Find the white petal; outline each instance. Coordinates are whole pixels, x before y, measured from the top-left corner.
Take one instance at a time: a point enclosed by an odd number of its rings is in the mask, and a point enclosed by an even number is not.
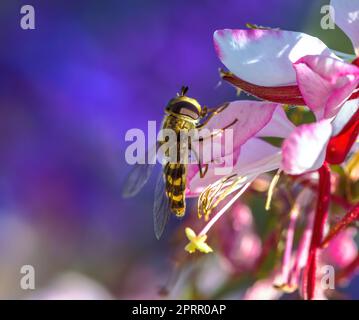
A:
[[[272,118],[268,124],[259,132],[258,132],[256,136],[259,137],[273,137],[286,138],[295,128],[294,124],[289,120],[286,114],[282,108],[283,107],[277,107],[275,111],[272,116]]]
[[[217,53],[223,64],[238,77],[246,81],[257,85],[268,86],[278,86],[292,84],[296,83],[296,76],[292,64],[300,58],[306,55],[330,55],[335,56],[320,39],[302,33],[277,30],[261,30],[257,29],[243,30],[237,30],[226,29],[222,30],[217,30],[214,34],[214,42]]]
[[[260,139],[256,138],[252,138],[246,143],[242,146],[240,155],[238,161],[235,166],[234,171],[240,176],[244,176],[253,174],[258,175],[262,173],[268,172],[279,168],[281,161],[281,150]]]
[[[323,120],[321,121],[304,125],[298,126],[284,142],[282,148],[282,168],[286,173],[295,175],[319,169],[322,165],[324,161],[326,153],[326,148],[332,133],[332,128],[330,120]]]
[[[231,172],[224,176],[228,176],[235,173],[239,176],[251,178],[263,173],[274,170],[279,168],[281,161],[281,152],[279,148],[272,146],[268,143],[258,138],[253,138],[249,140],[241,147],[239,159],[233,167]],[[188,197],[198,196],[201,191],[206,187],[224,177],[219,175],[215,168],[222,167],[211,163],[205,177],[201,178],[197,172],[192,179],[189,179],[188,184]],[[231,160],[226,160],[226,163],[231,163]],[[232,157],[230,155],[223,158]]]

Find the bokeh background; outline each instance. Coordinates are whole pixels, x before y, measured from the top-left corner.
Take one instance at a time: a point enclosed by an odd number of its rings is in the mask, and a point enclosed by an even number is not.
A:
[[[234,90],[226,85],[218,86],[218,69],[221,65],[215,54],[212,43],[213,30],[224,28],[243,28],[247,22],[293,30],[300,30],[322,38],[332,47],[344,50],[349,41],[337,42],[339,30],[325,31],[320,29],[320,8],[326,1],[288,0],[222,0],[194,1],[124,0],[30,1],[2,0],[0,4],[0,292],[0,298],[50,298],[54,297],[123,298],[158,298],[158,289],[166,280],[171,270],[171,231],[179,226],[180,222],[173,222],[161,241],[155,240],[152,224],[153,178],[136,198],[123,200],[120,195],[122,183],[130,169],[124,158],[126,130],[133,128],[147,129],[147,120],[161,120],[164,106],[183,84],[190,86],[190,93],[202,103],[211,106],[236,98]],[[25,264],[33,265],[36,272],[36,291],[20,290],[20,267]],[[36,12],[36,30],[25,30],[20,29],[20,7],[25,4],[34,5]],[[353,298],[359,298],[359,282],[357,279],[345,290]],[[179,289],[170,296],[176,298],[185,297]]]

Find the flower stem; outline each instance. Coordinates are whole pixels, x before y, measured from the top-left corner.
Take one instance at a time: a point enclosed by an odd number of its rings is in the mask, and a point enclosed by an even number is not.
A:
[[[353,222],[359,219],[359,204],[357,204],[335,225],[323,241],[321,245],[323,248],[326,247],[329,242],[341,231]]]
[[[307,263],[306,276],[306,298],[310,300],[314,298],[316,282],[317,256],[318,250],[320,247],[322,241],[324,228],[328,215],[329,208],[330,202],[330,170],[328,163],[324,162],[323,166],[318,170],[319,176],[318,193],[316,210],[314,222],[313,230],[309,252]]]
[[[358,136],[359,132],[359,109],[351,118],[341,131],[340,133],[330,139],[327,148],[326,161],[332,164],[340,164],[344,161],[356,140]]]

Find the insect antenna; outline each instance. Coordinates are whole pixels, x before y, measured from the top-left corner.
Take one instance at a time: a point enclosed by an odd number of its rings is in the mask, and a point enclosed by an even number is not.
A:
[[[187,87],[189,86],[182,86],[179,94],[176,95],[181,96],[185,96],[189,88]]]

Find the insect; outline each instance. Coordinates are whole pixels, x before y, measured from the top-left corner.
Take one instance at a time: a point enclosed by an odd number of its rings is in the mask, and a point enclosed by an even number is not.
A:
[[[186,96],[189,87],[182,87],[180,93],[175,97],[170,100],[165,109],[165,115],[162,125],[162,129],[173,129],[177,137],[177,143],[176,147],[177,160],[172,162],[163,163],[163,169],[157,180],[155,190],[155,195],[153,211],[155,236],[159,239],[162,234],[170,216],[171,212],[178,217],[183,217],[185,213],[186,207],[185,192],[186,186],[187,164],[180,162],[185,151],[181,146],[180,137],[180,131],[188,131],[192,129],[199,129],[206,125],[213,116],[223,111],[228,105],[228,103],[224,104],[218,108],[209,109],[200,105],[196,99]],[[145,164],[135,164],[124,184],[122,195],[126,198],[134,196],[139,192],[148,180],[151,174],[154,164],[147,163]],[[204,177],[208,169],[208,164],[203,165],[196,154],[198,162],[200,177]],[[165,142],[158,142],[156,148],[158,149]],[[192,151],[190,145],[187,147]]]

